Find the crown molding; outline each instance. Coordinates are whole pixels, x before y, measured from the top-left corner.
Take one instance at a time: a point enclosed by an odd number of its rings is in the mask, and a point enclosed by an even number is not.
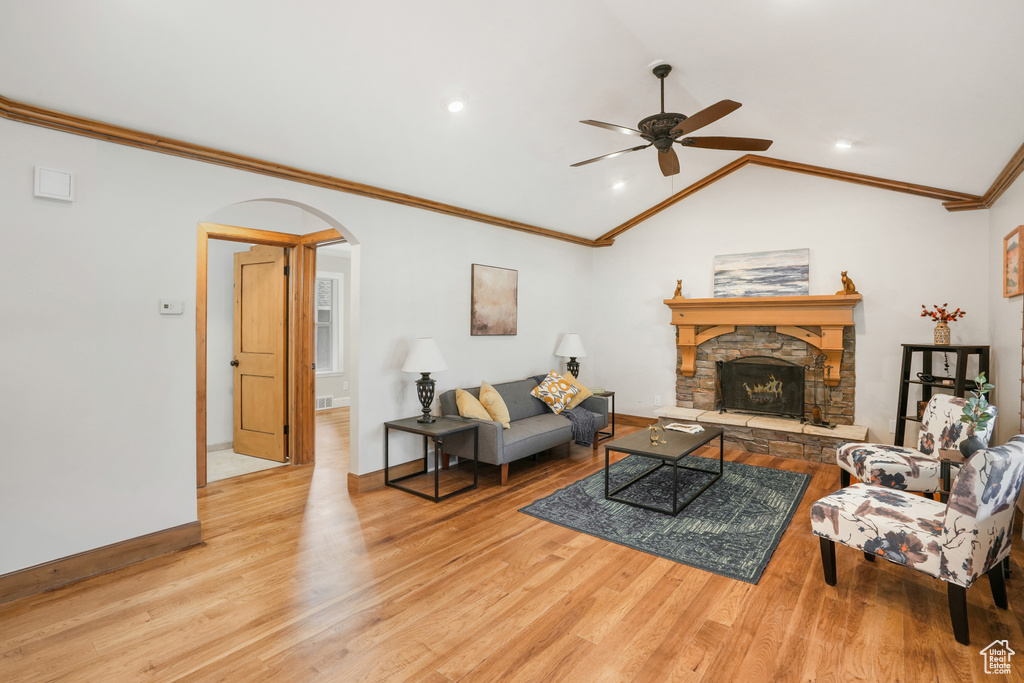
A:
[[[595,239],[591,239],[495,216],[419,197],[204,146],[160,136],[15,101],[0,95],[0,117],[11,120],[170,155],[182,157],[434,212],[589,247],[607,247],[613,244],[616,237],[682,200],[745,166],[752,164],[940,200],[949,212],[990,208],[1024,170],[1024,144],[1019,148],[985,194],[981,196],[751,154],[740,157]]]
[[[511,220],[415,196],[242,155],[110,124],[20,102],[0,96],[0,116],[10,120],[156,152],[214,164],[421,209],[585,246],[598,246],[595,240]]]
[[[734,172],[750,164],[801,173],[819,177],[945,201],[947,210],[950,203],[961,205],[965,208],[988,208],[972,205],[982,201],[981,196],[866,175],[768,157],[748,154],[724,166],[597,238],[595,246],[606,246],[618,236],[655,215]]]

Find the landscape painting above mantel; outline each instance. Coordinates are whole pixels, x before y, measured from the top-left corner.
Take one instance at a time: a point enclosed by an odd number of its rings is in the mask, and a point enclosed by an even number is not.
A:
[[[714,256],[714,298],[772,296],[806,296],[809,292],[809,249],[798,249],[719,255]]]

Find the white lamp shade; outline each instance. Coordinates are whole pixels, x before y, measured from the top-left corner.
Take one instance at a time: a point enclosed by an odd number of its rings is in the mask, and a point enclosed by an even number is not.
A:
[[[448,366],[443,358],[435,340],[431,338],[419,338],[414,342],[403,367],[403,372],[424,373],[436,372],[447,370]]]
[[[563,357],[572,357],[581,358],[587,355],[578,334],[572,333],[565,333],[555,355]]]

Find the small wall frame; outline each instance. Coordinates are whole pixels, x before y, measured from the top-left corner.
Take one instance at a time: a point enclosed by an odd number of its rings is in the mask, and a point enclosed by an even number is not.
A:
[[[1003,297],[1008,298],[1024,293],[1024,283],[1021,278],[1021,267],[1024,260],[1024,251],[1022,251],[1022,236],[1024,225],[1015,228],[1004,238],[1003,257]]]

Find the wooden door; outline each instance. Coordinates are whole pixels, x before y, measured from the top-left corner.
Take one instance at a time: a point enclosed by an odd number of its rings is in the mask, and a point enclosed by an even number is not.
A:
[[[234,452],[282,462],[287,461],[287,333],[287,255],[286,248],[256,245],[247,252],[236,253],[234,259],[234,399]]]

